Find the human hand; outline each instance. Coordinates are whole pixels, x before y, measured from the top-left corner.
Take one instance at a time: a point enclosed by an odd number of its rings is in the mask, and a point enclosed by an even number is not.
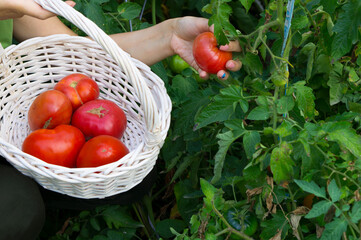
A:
[[[208,24],[208,19],[203,18],[191,17],[185,17],[176,19],[173,29],[173,33],[171,39],[171,47],[175,53],[180,56],[194,68],[199,72],[199,76],[204,79],[209,79],[209,73],[206,72],[200,69],[195,60],[193,56],[193,41],[200,33],[205,32],[213,31],[213,26],[209,27]],[[220,79],[225,80],[229,77],[229,71],[237,71],[241,68],[242,64],[239,60],[229,60],[226,64],[227,71],[222,70],[217,73],[217,77]],[[238,52],[242,50],[238,42],[232,41],[228,45],[220,46],[220,50],[234,52]]]
[[[56,15],[44,9],[38,4],[33,0],[0,0],[0,20],[19,18],[25,15],[31,16],[43,20]],[[66,3],[72,7],[76,6],[75,5],[75,2],[71,1],[66,1]]]

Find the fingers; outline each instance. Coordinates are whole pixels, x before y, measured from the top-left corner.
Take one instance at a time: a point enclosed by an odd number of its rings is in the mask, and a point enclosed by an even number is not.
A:
[[[239,43],[237,42],[239,41],[231,41],[226,45],[221,45],[219,49],[223,51],[234,52],[241,52],[242,49],[241,48]]]
[[[56,14],[46,10],[39,5],[35,3],[28,6],[22,6],[23,8],[24,15],[28,15],[39,19],[43,20],[47,19],[56,15]],[[66,2],[69,6],[74,7],[76,3],[73,1],[66,1]]]

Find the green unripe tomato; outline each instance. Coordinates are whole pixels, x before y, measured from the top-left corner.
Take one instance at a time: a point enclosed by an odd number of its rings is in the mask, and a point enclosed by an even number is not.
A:
[[[249,212],[244,214],[243,216],[241,212],[238,212],[234,210],[229,210],[227,213],[226,218],[229,224],[234,228],[239,231],[243,231],[246,235],[251,236],[257,231],[258,225],[257,217]]]
[[[180,73],[185,69],[191,66],[178,55],[173,55],[170,60],[169,63],[169,65],[172,71],[179,74]]]

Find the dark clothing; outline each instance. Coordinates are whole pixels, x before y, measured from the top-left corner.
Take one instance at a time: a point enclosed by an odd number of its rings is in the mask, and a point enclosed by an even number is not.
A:
[[[14,168],[8,165],[0,164],[0,240],[32,240],[36,238],[42,229],[45,219],[45,207],[37,184],[30,178],[22,174]]]
[[[45,221],[45,213],[46,209],[50,208],[74,210],[89,210],[102,205],[127,205],[141,200],[145,194],[149,192],[155,181],[157,175],[155,167],[146,177],[141,183],[128,191],[117,195],[101,199],[81,199],[72,197],[45,189],[37,184],[33,179],[24,175],[0,157],[0,240],[34,240],[41,231]]]

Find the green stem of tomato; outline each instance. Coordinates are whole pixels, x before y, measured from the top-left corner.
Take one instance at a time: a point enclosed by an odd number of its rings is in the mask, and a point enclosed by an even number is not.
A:
[[[152,21],[153,25],[156,25],[156,0],[152,0]]]
[[[274,131],[277,127],[278,118],[277,109],[277,105],[276,103],[278,98],[279,92],[279,88],[277,85],[275,88],[273,100],[273,120],[272,118],[273,123],[272,123]],[[274,135],[275,143],[279,142],[278,141],[278,139],[276,134]]]

